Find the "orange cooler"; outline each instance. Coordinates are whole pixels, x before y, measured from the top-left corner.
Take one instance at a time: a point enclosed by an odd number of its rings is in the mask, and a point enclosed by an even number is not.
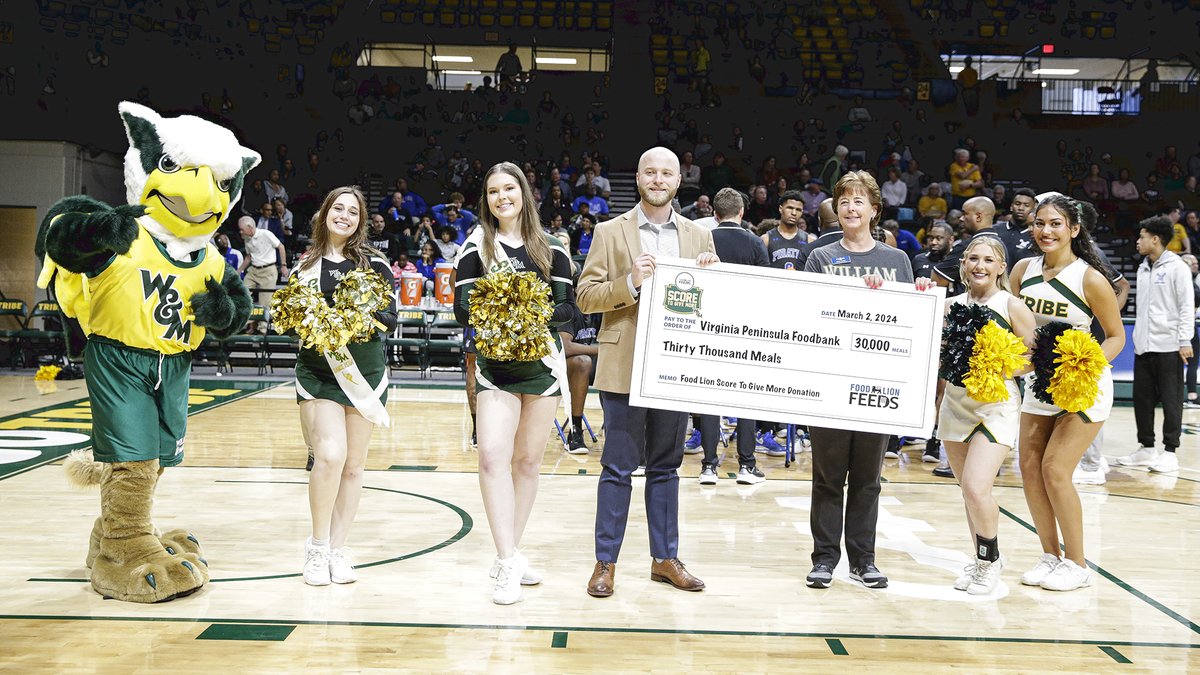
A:
[[[419,273],[413,272],[406,272],[401,275],[400,304],[406,306],[415,306],[419,305],[423,292],[425,277]]]
[[[435,296],[438,302],[445,305],[453,304],[453,299],[454,289],[451,281],[454,265],[450,262],[444,262],[435,264]]]

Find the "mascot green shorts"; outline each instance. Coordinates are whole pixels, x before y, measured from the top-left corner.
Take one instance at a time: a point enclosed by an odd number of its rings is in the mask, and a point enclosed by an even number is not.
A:
[[[91,336],[85,351],[85,374],[90,398],[93,424],[93,451],[95,459],[102,462],[143,461],[158,458],[163,467],[179,465],[183,458],[183,441],[186,431],[191,360],[191,352],[168,355],[149,350],[139,349]]]

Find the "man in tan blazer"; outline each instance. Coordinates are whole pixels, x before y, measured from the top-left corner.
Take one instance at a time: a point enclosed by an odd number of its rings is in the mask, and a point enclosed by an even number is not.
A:
[[[693,259],[701,266],[718,262],[710,232],[673,212],[670,205],[681,181],[679,159],[667,148],[657,147],[646,151],[639,160],[636,181],[641,200],[632,210],[598,226],[577,287],[577,304],[584,313],[604,313],[598,337],[599,354],[595,381],[604,411],[606,436],[598,493],[595,529],[596,564],[587,591],[596,598],[612,595],[614,573],[626,526],[632,490],[631,478],[644,452],[646,468],[645,500],[650,534],[651,578],[687,591],[702,591],[705,583],[688,573],[678,556],[678,469],[682,462],[682,444],[687,418],[686,413],[629,406],[629,395],[638,316],[637,302],[643,282],[652,279],[658,257],[679,257]]]

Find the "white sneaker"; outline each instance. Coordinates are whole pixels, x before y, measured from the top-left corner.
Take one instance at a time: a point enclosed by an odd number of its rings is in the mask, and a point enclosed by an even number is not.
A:
[[[1100,460],[1100,468],[1103,473],[1107,474],[1111,469],[1108,459],[1102,456]]]
[[[1139,446],[1138,450],[1130,454],[1117,459],[1117,464],[1128,467],[1147,467],[1154,463],[1161,451],[1152,447]]]
[[[966,591],[970,585],[975,572],[978,560],[977,558],[973,558],[971,562],[962,569],[964,573],[957,578],[953,585],[953,589],[961,591]]]
[[[716,485],[719,478],[714,467],[706,465],[702,467],[702,470],[698,478],[699,485]]]
[[[330,550],[328,566],[330,579],[333,583],[346,584],[357,582],[358,576],[353,565],[353,553],[347,546]]]
[[[1064,558],[1053,571],[1042,580],[1040,585],[1043,589],[1055,591],[1070,591],[1089,586],[1092,582],[1090,570],[1085,567],[1081,567],[1069,559]]]
[[[1004,565],[1004,558],[999,558],[993,562],[977,559],[976,566],[969,585],[965,590],[972,595],[987,595],[993,592],[998,584]]]
[[[1021,578],[1021,583],[1025,585],[1038,586],[1049,574],[1053,572],[1060,562],[1060,559],[1056,556],[1048,553],[1044,553],[1036,565],[1031,569],[1023,574]]]
[[[895,459],[899,457],[899,452],[893,449],[889,446],[888,450],[885,450],[884,457],[886,459]]]
[[[330,565],[330,552],[328,547],[313,546],[311,537],[305,541],[305,563],[303,569],[303,577],[306,584],[316,586],[324,586],[331,584]]]
[[[506,559],[498,559],[496,572],[493,599],[494,604],[507,605],[516,603],[521,598],[521,580],[527,566],[527,560],[518,552]]]
[[[1164,451],[1159,456],[1148,468],[1149,472],[1163,473],[1179,471],[1179,466],[1177,453]]]
[[[543,580],[542,575],[530,566],[527,559],[525,559],[526,566],[520,582],[522,586],[531,586],[540,584]],[[498,575],[500,563],[500,559],[497,555],[489,572],[489,577],[495,579]]]
[[[741,485],[753,485],[761,483],[765,481],[765,475],[756,467],[741,466],[736,478],[736,482]]]
[[[1072,481],[1076,484],[1087,485],[1104,485],[1106,482],[1106,476],[1102,465],[1091,471],[1082,468],[1082,466],[1077,466],[1073,473]]]

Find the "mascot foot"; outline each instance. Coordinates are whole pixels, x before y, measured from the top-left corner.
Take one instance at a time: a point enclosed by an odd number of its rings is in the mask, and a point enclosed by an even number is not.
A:
[[[158,538],[148,534],[124,539],[105,539],[101,541],[101,550],[92,567],[91,581],[93,588],[104,596],[130,602],[149,603],[162,602],[188,595],[200,589],[208,580],[207,566],[200,562],[196,554],[186,553],[172,555],[165,550]]]
[[[150,512],[158,474],[158,460],[113,463],[101,486],[101,530],[97,554],[92,565],[91,584],[99,594],[125,601],[145,603],[162,602],[193,593],[209,581],[207,563],[201,560],[199,543],[185,531],[175,530],[160,537],[151,523]]]
[[[97,557],[98,557],[100,548],[100,542],[103,537],[103,518],[97,518],[90,535],[89,546],[85,564],[88,569],[92,568]]]

